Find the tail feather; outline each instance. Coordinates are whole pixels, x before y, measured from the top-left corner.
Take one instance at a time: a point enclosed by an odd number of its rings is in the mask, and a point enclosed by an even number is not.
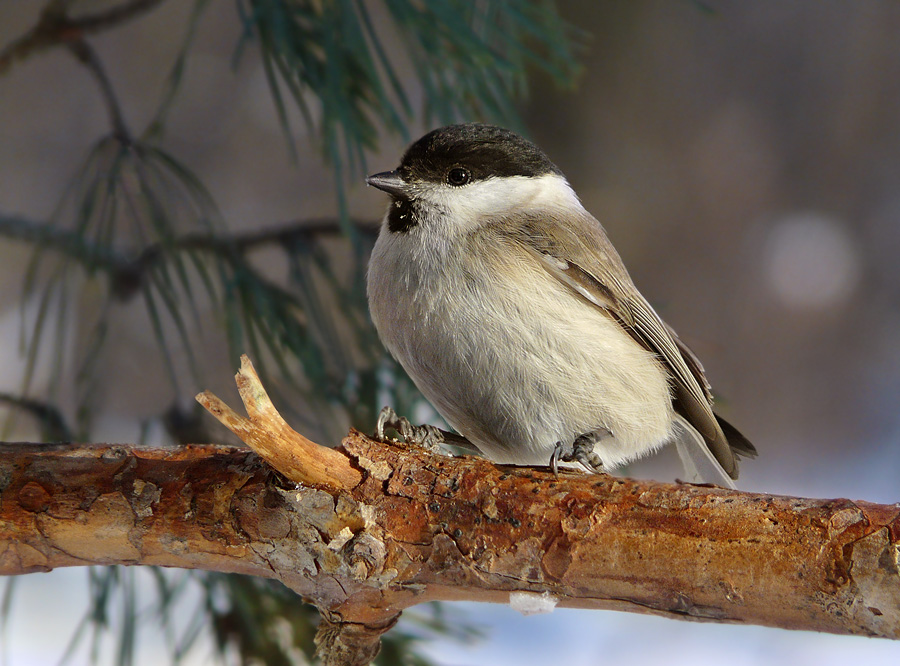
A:
[[[712,453],[706,441],[694,427],[683,417],[679,415],[675,418],[676,431],[674,441],[675,446],[689,482],[701,482],[712,483],[733,489],[737,488],[732,479]]]
[[[716,418],[727,440],[730,447],[734,453],[740,456],[751,458],[757,457],[757,451],[753,444],[745,437],[733,426],[716,413]]]

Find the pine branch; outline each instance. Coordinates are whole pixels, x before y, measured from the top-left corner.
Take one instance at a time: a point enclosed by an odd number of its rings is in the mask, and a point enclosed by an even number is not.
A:
[[[280,245],[286,247],[299,243],[307,243],[323,237],[335,237],[344,233],[336,218],[324,218],[293,221],[265,228],[231,234],[200,232],[194,232],[151,244],[142,250],[139,259],[127,259],[125,255],[111,252],[106,245],[98,246],[80,235],[47,222],[40,222],[13,214],[0,214],[0,236],[44,246],[61,252],[80,262],[103,269],[107,269],[136,261],[143,264],[149,264],[159,260],[167,251],[190,250],[207,250],[219,253],[226,251],[248,251],[266,245]],[[362,235],[373,237],[377,234],[378,226],[375,222],[351,219],[351,223]]]
[[[71,17],[66,12],[71,3],[64,0],[51,0],[41,13],[38,23],[24,35],[11,43],[0,51],[0,75],[4,74],[16,61],[23,61],[37,52],[83,40],[84,35],[97,33],[114,28],[160,5],[164,0],[131,0],[94,13]]]
[[[106,244],[97,244],[82,235],[49,223],[38,222],[21,216],[0,214],[0,236],[30,243],[60,252],[82,264],[87,269],[104,271],[110,274],[114,286],[113,293],[134,293],[133,285],[141,284],[148,273],[175,253],[183,251],[204,251],[223,256],[236,252],[243,253],[267,245],[277,245],[287,248],[299,244],[310,244],[323,237],[335,237],[344,233],[337,220],[328,218],[292,222],[268,228],[231,234],[195,232],[150,244],[136,255],[116,252]],[[352,224],[365,236],[374,237],[378,229],[374,223],[354,220]],[[127,288],[117,289],[116,284],[126,284]]]
[[[87,33],[92,33],[110,29],[115,27],[153,9],[164,1],[162,0],[131,0],[91,14],[83,14],[71,20],[72,24],[79,29]]]
[[[133,137],[125,122],[122,110],[112,85],[98,56],[85,39],[75,39],[66,44],[77,60],[87,67],[97,81],[108,112],[113,130],[113,135],[121,142],[126,145],[132,145]]]
[[[40,222],[21,216],[9,214],[0,214],[0,235],[9,239],[21,241],[58,251],[87,266],[103,269],[110,269],[122,263],[122,257],[110,250],[107,245],[100,245],[91,242],[82,235],[48,222]]]
[[[326,664],[365,664],[377,651],[378,637],[391,626],[402,609],[431,600],[458,600],[622,610],[686,619],[900,638],[900,506],[746,493],[706,486],[665,484],[599,475],[561,474],[557,477],[545,469],[499,466],[475,457],[450,458],[407,445],[376,442],[353,430],[338,449],[321,448],[287,428],[272,406],[247,361],[237,379],[250,418],[239,417],[209,393],[201,399],[285,476],[274,474],[254,453],[233,447],[199,445],[163,450],[121,445],[68,446],[9,444],[0,446],[3,486],[0,508],[0,574],[12,575],[87,564],[145,564],[235,572],[277,579],[318,606],[323,615],[318,641]]]
[[[74,435],[61,411],[54,405],[41,401],[14,395],[6,392],[0,392],[0,402],[24,411],[32,415],[40,424],[42,440],[50,442],[71,441]]]

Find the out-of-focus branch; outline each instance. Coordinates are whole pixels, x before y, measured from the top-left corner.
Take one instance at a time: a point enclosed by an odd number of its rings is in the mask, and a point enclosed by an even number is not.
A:
[[[715,487],[663,483],[503,466],[473,457],[450,458],[408,445],[376,442],[353,430],[337,450],[320,447],[287,428],[246,360],[238,384],[250,418],[238,416],[209,393],[202,400],[285,476],[279,476],[249,451],[212,445],[153,451],[127,445],[82,446],[0,445],[0,574],[11,575],[84,564],[151,564],[235,572],[277,578],[319,607],[324,619],[317,639],[326,664],[367,664],[377,650],[378,636],[391,627],[401,609],[431,600],[495,601],[534,611],[558,606],[623,610],[677,618],[900,638],[900,506],[844,500],[817,500],[738,492]]]
[[[0,402],[21,410],[32,415],[40,423],[41,437],[46,441],[54,442],[63,441],[69,441],[73,438],[72,430],[68,425],[65,418],[58,408],[48,403],[33,399],[14,395],[4,392],[0,392]]]
[[[99,58],[94,50],[85,39],[76,39],[67,43],[68,47],[75,57],[93,74],[99,85],[110,119],[114,136],[122,143],[130,146],[133,142],[133,137],[125,122],[123,114],[113,87]]]
[[[80,263],[103,270],[111,270],[127,262],[107,246],[102,246],[92,242],[81,235],[48,222],[34,220],[18,215],[0,213],[0,237],[26,242],[63,253]]]
[[[46,222],[39,222],[19,216],[0,214],[0,237],[27,242],[63,253],[92,270],[98,270],[108,273],[113,284],[113,293],[128,295],[136,293],[134,286],[142,284],[145,275],[173,253],[183,251],[204,251],[227,257],[233,253],[242,253],[267,245],[280,245],[287,248],[297,244],[310,243],[319,238],[342,235],[343,231],[336,220],[328,219],[300,221],[266,229],[231,234],[191,233],[149,245],[135,256],[116,251],[108,246],[91,242],[88,238]],[[352,221],[363,235],[374,237],[378,227],[370,222]]]
[[[164,244],[158,243],[149,246],[142,251],[140,261],[149,262],[157,260],[158,256],[172,250],[207,250],[219,253],[230,251],[249,251],[261,246],[272,245],[280,245],[286,247],[296,244],[308,243],[318,238],[343,235],[344,231],[337,219],[323,218],[310,220],[291,222],[257,230],[228,234],[192,233],[183,235]],[[350,224],[365,236],[374,237],[378,230],[378,224],[369,221],[351,220]]]
[[[164,0],[130,0],[97,12],[70,17],[67,12],[71,3],[64,0],[51,0],[41,13],[38,23],[25,34],[0,50],[0,75],[4,74],[16,61],[21,61],[40,51],[80,41],[87,35],[113,28],[151,10]]]
[[[94,13],[82,14],[71,19],[72,24],[86,33],[92,33],[109,29],[134,18],[153,9],[165,0],[130,0]]]
[[[20,216],[0,213],[0,236],[41,245],[64,253],[76,260],[90,265],[95,268],[122,270],[126,264],[137,264],[147,267],[162,259],[167,252],[186,250],[206,250],[219,253],[238,251],[249,251],[264,245],[281,245],[287,247],[293,244],[306,243],[321,237],[338,236],[344,233],[336,219],[326,218],[292,222],[262,229],[231,234],[198,232],[185,234],[167,241],[154,243],[144,248],[137,258],[129,259],[110,250],[108,246],[98,246],[77,234],[49,223],[36,221]],[[378,229],[377,223],[351,219],[352,224],[365,236],[374,237]]]

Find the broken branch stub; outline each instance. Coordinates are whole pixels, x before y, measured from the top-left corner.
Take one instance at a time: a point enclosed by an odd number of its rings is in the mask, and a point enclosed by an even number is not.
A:
[[[248,414],[247,418],[241,417],[216,396],[207,390],[196,396],[197,401],[275,469],[294,482],[340,490],[350,490],[362,481],[362,473],[353,466],[347,456],[337,451],[317,444],[293,430],[284,420],[273,405],[248,357],[242,354],[241,367],[235,378],[241,398]]]

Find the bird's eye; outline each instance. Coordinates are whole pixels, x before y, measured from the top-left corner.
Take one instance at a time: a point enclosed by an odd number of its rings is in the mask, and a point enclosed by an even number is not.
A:
[[[450,169],[447,175],[447,181],[450,185],[457,186],[463,186],[470,182],[471,178],[471,174],[468,169],[461,167],[455,167]]]

